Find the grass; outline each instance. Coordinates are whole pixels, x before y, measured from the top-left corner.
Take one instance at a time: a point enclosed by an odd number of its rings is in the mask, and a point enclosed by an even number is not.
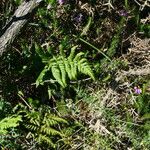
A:
[[[1,73],[0,90],[0,94],[3,98],[0,102],[0,110],[1,114],[0,121],[11,114],[14,114],[14,107],[21,102],[25,110],[31,109],[27,103],[31,103],[32,109],[38,112],[40,116],[46,116],[49,111],[53,114],[67,120],[68,124],[54,126],[55,131],[57,128],[64,135],[60,138],[56,135],[51,136],[56,147],[50,149],[69,150],[150,150],[150,73],[147,71],[150,65],[149,60],[149,27],[148,22],[147,5],[142,12],[136,2],[125,0],[123,4],[120,0],[110,1],[113,6],[103,5],[100,0],[96,1],[92,0],[88,1],[67,1],[61,5],[56,1],[49,0],[42,3],[41,5],[11,46],[10,50],[2,57],[0,65]],[[85,58],[81,57],[81,61],[87,59],[91,68],[94,73],[95,80],[91,80],[87,75],[79,73],[76,79],[69,79],[67,75],[65,78],[67,85],[63,88],[55,81],[51,70],[48,70],[46,76],[42,75],[43,85],[35,86],[36,80],[44,66],[40,54],[50,62],[49,57],[58,56],[57,64],[64,54],[68,58],[70,52],[70,48],[78,44],[75,50],[75,55],[81,52],[85,52]],[[18,136],[11,139],[2,137],[0,148],[14,150],[18,148],[17,144],[19,143],[19,148],[25,149],[42,150],[47,149],[46,145],[36,142],[34,137],[31,138],[31,130],[26,130],[20,123],[19,127],[8,130],[10,134],[14,133]],[[3,26],[21,1],[12,1],[6,2],[2,2],[2,9],[0,13],[2,17],[0,21]],[[59,72],[59,78],[62,79],[63,70],[59,71],[60,64],[57,69]],[[39,53],[35,48],[35,42],[40,46]],[[34,135],[40,137],[39,131],[34,131]],[[31,115],[30,122],[38,118],[32,118],[33,113],[31,110]],[[137,93],[134,88],[137,87],[141,92]],[[122,16],[121,12],[126,12],[127,14]],[[42,134],[44,139],[45,130],[43,130]],[[48,111],[43,106],[48,105]],[[41,109],[41,114],[36,110]],[[42,117],[38,120],[41,124]],[[72,69],[74,64],[70,63]],[[25,115],[22,111],[21,115]]]

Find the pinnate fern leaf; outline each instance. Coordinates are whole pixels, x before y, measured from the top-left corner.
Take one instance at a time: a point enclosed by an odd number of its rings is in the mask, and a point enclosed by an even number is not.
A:
[[[47,127],[46,125],[42,125],[44,126],[41,126],[40,131],[42,134],[53,136],[60,135],[61,136],[62,135],[61,132],[60,132],[53,128]]]
[[[68,58],[69,61],[72,61],[74,57],[75,53],[75,51],[78,46],[75,46],[71,48],[71,52]]]
[[[58,63],[60,71],[61,71],[61,74],[62,82],[65,88],[67,86],[66,79],[66,75],[65,64],[64,66],[63,61],[60,61],[60,63]]]
[[[82,52],[80,52],[75,55],[75,51],[77,47],[78,46],[75,46],[71,48],[71,50],[70,55],[67,57],[63,56],[65,55],[54,57],[48,62],[48,69],[46,68],[43,70],[38,79],[37,84],[38,86],[39,84],[43,78],[45,74],[48,70],[51,71],[53,76],[60,85],[64,88],[67,86],[67,79],[69,78],[71,80],[76,80],[79,73],[81,73],[89,76],[94,80],[95,80],[93,71],[92,70],[86,58],[82,57],[84,56],[84,53]]]
[[[43,82],[43,79],[48,70],[48,66],[46,65],[38,77],[36,81],[36,87],[37,87],[41,84],[42,86]]]
[[[69,61],[66,59],[62,62],[64,63],[66,72],[70,80],[71,78],[72,80],[71,67]]]
[[[41,134],[37,137],[39,138],[36,138],[38,142],[42,144],[43,142],[49,145],[54,148],[55,148],[55,145],[52,140],[48,137],[44,135]]]
[[[22,121],[22,118],[19,114],[18,116],[14,116],[8,117],[5,118],[0,121],[0,133],[5,134],[7,133],[7,129],[11,128],[16,127],[20,124],[18,123]]]
[[[60,69],[59,69],[57,64],[55,63],[54,63],[51,68],[52,74],[53,76],[62,87],[66,87],[65,86],[62,81],[61,76],[61,74]]]

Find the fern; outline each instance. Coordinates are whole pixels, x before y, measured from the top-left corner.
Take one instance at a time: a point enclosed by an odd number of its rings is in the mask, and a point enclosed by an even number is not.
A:
[[[59,68],[61,72],[61,79],[64,86],[65,88],[67,85],[66,80],[66,76],[65,65],[63,65],[63,61],[60,61],[62,62],[58,64]]]
[[[16,116],[13,116],[7,117],[1,120],[0,123],[0,134],[5,134],[9,131],[6,131],[10,128],[13,128],[18,126],[20,121],[22,121],[22,119],[20,115]]]
[[[44,68],[38,77],[38,79],[36,81],[36,86],[39,86],[39,84],[42,84],[43,79],[45,75],[48,70],[48,66],[45,66]]]
[[[55,56],[47,62],[46,66],[41,73],[38,78],[36,82],[36,86],[43,83],[43,79],[47,71],[51,71],[54,78],[64,89],[67,85],[67,79],[74,80],[76,80],[78,75],[81,73],[89,76],[94,80],[95,80],[93,71],[92,70],[86,58],[82,57],[84,56],[84,53],[83,52],[79,52],[79,53],[75,55],[75,51],[77,47],[78,46],[75,46],[71,48],[70,56],[66,57],[63,55],[58,55],[56,58]]]
[[[18,114],[25,114],[23,115],[24,117],[23,126],[30,132],[32,137],[40,144],[44,144],[45,143],[50,147],[55,147],[55,143],[53,139],[57,137],[59,139],[65,135],[57,128],[61,126],[61,124],[68,124],[68,122],[64,119],[56,115],[52,114],[51,113],[49,110],[50,108],[46,106],[41,107],[37,110],[33,109],[32,110],[28,110],[27,108],[22,105],[21,106],[19,111],[18,109]]]
[[[37,140],[40,144],[45,143],[49,145],[54,148],[55,148],[55,144],[53,142],[50,138],[45,136],[41,134],[40,134],[37,139]]]

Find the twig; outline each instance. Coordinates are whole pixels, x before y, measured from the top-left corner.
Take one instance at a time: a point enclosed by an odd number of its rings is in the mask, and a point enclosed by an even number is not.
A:
[[[29,109],[33,109],[32,108],[25,100],[19,93],[18,95],[21,99],[29,108]]]
[[[82,82],[87,81],[92,79],[90,78],[86,78],[88,79],[84,79],[75,81],[71,81],[69,82],[74,84],[75,83],[81,82],[84,81]]]
[[[110,8],[114,9],[113,4],[112,6],[111,0],[108,0],[108,3],[102,4],[108,6],[108,7],[110,11]]]

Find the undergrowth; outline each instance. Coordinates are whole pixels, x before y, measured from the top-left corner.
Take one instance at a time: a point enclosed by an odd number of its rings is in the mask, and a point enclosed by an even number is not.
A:
[[[149,1],[143,0],[122,1],[116,0],[96,0],[79,1],[57,0],[43,0],[38,8],[31,15],[29,20],[18,36],[4,55],[0,58],[0,149],[9,149],[14,150],[18,149],[25,150],[46,150],[48,149],[65,150],[150,150],[150,66],[149,38],[150,34],[149,17],[148,10],[150,5]],[[0,35],[2,35],[4,27],[13,13],[22,2],[22,0],[2,0],[0,11]]]

